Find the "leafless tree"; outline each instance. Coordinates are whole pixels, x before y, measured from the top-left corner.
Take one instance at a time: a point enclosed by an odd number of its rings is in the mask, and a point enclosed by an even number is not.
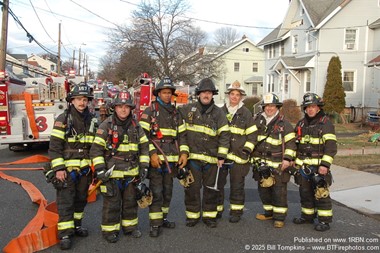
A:
[[[214,43],[215,41],[216,45],[221,46],[229,45],[236,41],[238,38],[239,40],[239,35],[236,29],[229,27],[220,27],[222,28],[218,28],[214,33]]]

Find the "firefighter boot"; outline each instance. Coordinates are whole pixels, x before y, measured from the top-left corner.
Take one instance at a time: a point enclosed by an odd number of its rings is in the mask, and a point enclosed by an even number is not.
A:
[[[105,238],[107,242],[112,243],[116,243],[119,239],[118,233],[114,232],[116,233],[112,233],[104,236],[104,238]]]
[[[123,233],[126,235],[131,236],[134,238],[140,238],[142,235],[141,231],[137,228],[136,227],[133,231],[129,231]]]
[[[267,220],[271,220],[273,219],[273,215],[271,214],[264,213],[264,214],[259,213],[256,215],[256,219],[263,221]]]
[[[229,222],[232,223],[238,223],[240,220],[240,216],[236,216],[232,215],[231,217],[230,215]]]
[[[149,236],[152,237],[158,237],[161,233],[161,226],[151,226]]]
[[[167,219],[167,215],[165,212],[162,226],[165,228],[175,228],[176,225],[175,222],[172,222]]]
[[[187,219],[186,222],[186,226],[189,227],[193,227],[197,224],[199,220],[197,219]]]
[[[320,222],[315,226],[315,230],[318,231],[322,232],[326,231],[330,229],[329,223],[321,222]]]
[[[79,226],[75,227],[75,235],[81,237],[87,237],[88,235],[88,231],[87,229],[82,227],[83,226]]]
[[[302,217],[297,217],[293,219],[293,223],[296,224],[304,224],[308,223],[309,224],[313,224],[314,222],[312,219],[308,220],[310,219],[306,219]]]
[[[284,221],[275,220],[274,223],[274,227],[276,228],[280,228],[284,227],[285,223],[284,225]]]
[[[217,226],[216,218],[214,219],[203,219],[204,224],[205,223],[207,227],[212,228],[216,228]]]
[[[72,242],[70,236],[65,236],[61,238],[60,241],[60,249],[63,250],[67,250],[71,248],[72,244]]]

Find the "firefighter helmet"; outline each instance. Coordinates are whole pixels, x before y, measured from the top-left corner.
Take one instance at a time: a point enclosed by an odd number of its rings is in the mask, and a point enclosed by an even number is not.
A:
[[[199,95],[201,92],[206,91],[210,91],[214,94],[212,95],[217,95],[218,93],[218,91],[215,86],[213,82],[210,78],[205,78],[201,80],[195,90],[196,95]]]
[[[139,183],[136,187],[136,200],[140,208],[145,208],[152,204],[153,196],[152,192],[149,187],[147,187],[145,183]]]
[[[87,97],[89,101],[93,99],[93,94],[91,89],[88,85],[84,84],[78,84],[73,86],[72,86],[69,93],[67,94],[66,101],[69,102],[75,97],[81,97],[79,96]]]
[[[125,89],[123,89],[115,96],[112,103],[112,107],[114,107],[117,105],[127,105],[131,107],[131,109],[134,109],[136,105],[134,103],[133,98],[129,91],[128,91]]]
[[[236,80],[237,81],[235,81],[228,87],[226,92],[224,93],[228,94],[232,91],[235,90],[239,91],[243,97],[244,95],[245,97],[246,93],[245,90],[242,88],[240,82]]]
[[[157,85],[154,90],[153,93],[154,96],[158,96],[158,93],[163,89],[171,89],[173,95],[175,92],[176,88],[173,83],[171,79],[168,77],[164,77]]]
[[[276,107],[281,107],[282,105],[282,104],[279,99],[278,96],[272,93],[268,93],[263,96],[263,99],[261,104],[264,109],[265,105],[272,104],[278,106]]]
[[[302,107],[305,109],[308,105],[315,104],[321,107],[322,105],[323,107],[324,103],[321,97],[314,93],[306,93],[303,97]]]

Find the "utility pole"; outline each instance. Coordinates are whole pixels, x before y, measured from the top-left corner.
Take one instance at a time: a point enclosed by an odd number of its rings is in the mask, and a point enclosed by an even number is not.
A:
[[[88,58],[89,58],[87,54],[86,59],[86,70],[85,75],[85,79],[87,82],[89,78],[88,75]]]
[[[61,56],[60,58],[61,52],[61,23],[59,23],[59,27],[58,42],[58,56],[57,69],[57,73],[59,77],[61,73]]]
[[[7,38],[8,32],[7,34],[8,28],[8,16],[9,0],[3,0],[3,4],[2,23],[1,35],[0,58],[0,71],[5,71],[6,61]]]
[[[79,60],[77,61],[79,61],[78,66],[78,74],[80,77],[81,65],[81,47],[79,47],[79,57],[78,55]]]
[[[76,68],[75,67],[75,48],[73,51],[73,56],[72,65],[72,69]]]

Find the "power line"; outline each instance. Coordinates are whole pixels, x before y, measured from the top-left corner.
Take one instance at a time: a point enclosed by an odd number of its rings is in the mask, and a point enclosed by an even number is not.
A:
[[[37,18],[39,21],[43,29],[50,39],[55,43],[57,42],[50,36],[50,35],[47,31],[42,22],[41,21],[41,20],[38,15],[31,0],[29,0],[30,3],[32,7],[35,14],[36,14]]]

